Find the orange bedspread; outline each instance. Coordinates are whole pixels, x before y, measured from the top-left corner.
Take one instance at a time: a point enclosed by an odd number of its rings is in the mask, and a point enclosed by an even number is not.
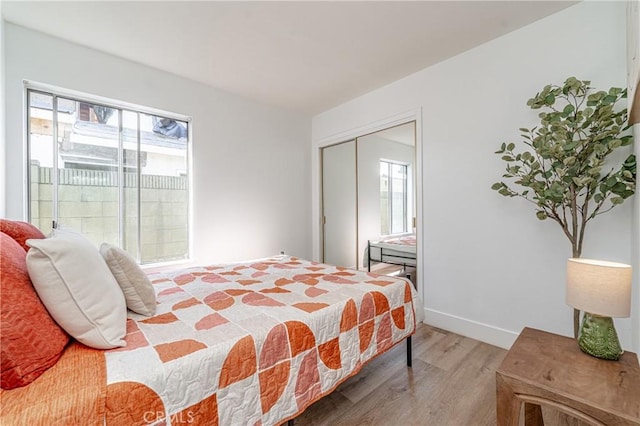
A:
[[[67,348],[56,364],[28,386],[9,390],[0,390],[0,424],[5,425],[103,425],[105,409],[106,383],[106,368],[104,351],[92,349],[73,341]]]

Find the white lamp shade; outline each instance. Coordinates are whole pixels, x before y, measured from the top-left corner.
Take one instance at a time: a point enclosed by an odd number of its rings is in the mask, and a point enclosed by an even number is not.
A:
[[[630,265],[620,263],[589,259],[569,258],[567,265],[567,276],[566,299],[567,304],[577,309],[601,316],[616,317],[630,317],[632,269]]]

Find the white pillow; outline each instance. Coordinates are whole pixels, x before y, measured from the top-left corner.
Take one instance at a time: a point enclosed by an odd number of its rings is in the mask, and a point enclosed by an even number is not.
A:
[[[80,342],[93,348],[104,349],[125,346],[124,337],[126,333],[126,307],[124,295],[96,247],[82,235],[66,229],[53,230],[51,237],[44,239],[29,239],[26,243],[31,248],[27,254],[27,268],[35,289],[49,312],[59,325]]]
[[[103,243],[100,248],[100,252],[103,257],[125,296],[126,304],[129,309],[137,313],[148,316],[154,316],[156,309],[156,295],[153,287],[149,279],[136,262],[126,251],[107,243]]]

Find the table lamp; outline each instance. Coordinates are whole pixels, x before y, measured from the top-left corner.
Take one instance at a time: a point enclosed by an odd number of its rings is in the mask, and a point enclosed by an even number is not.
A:
[[[631,266],[626,264],[599,260],[575,258],[569,258],[567,265],[567,276],[566,299],[567,304],[584,312],[578,339],[579,346],[582,351],[595,357],[612,360],[617,360],[623,352],[616,333],[612,317],[626,317],[630,316],[631,282]]]

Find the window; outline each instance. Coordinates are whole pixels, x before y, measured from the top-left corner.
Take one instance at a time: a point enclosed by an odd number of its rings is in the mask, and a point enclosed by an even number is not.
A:
[[[407,165],[384,161],[380,161],[380,201],[381,223],[381,235],[389,235],[407,232],[407,185],[408,167]]]
[[[190,144],[188,119],[148,113],[141,109],[93,101],[88,97],[82,99],[41,90],[28,89],[28,129],[29,221],[46,233],[58,222],[81,232],[97,245],[106,242],[122,247],[142,264],[157,263],[189,258],[189,181],[188,152]]]

